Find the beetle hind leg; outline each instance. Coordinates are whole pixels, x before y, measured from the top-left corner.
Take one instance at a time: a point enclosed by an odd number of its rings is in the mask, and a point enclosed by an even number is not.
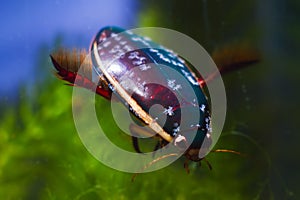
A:
[[[142,138],[148,137],[152,137],[156,135],[153,131],[146,127],[139,126],[134,124],[130,124],[129,128],[132,135],[132,141],[134,149],[137,153],[143,153],[140,149],[139,143],[138,141],[139,137],[144,137]]]

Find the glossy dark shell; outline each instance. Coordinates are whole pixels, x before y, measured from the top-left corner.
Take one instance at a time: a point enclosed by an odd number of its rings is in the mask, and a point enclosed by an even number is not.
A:
[[[157,121],[167,133],[173,137],[179,134],[184,135],[188,140],[190,131],[197,129],[197,134],[194,140],[190,141],[192,143],[191,148],[200,148],[205,137],[208,131],[210,132],[210,117],[207,99],[202,89],[185,61],[169,50],[153,42],[148,39],[116,27],[107,27],[100,30],[94,40],[97,45],[97,51],[107,73],[122,86],[135,102],[139,105],[148,113],[150,108],[156,104],[162,105],[151,112],[151,117]],[[95,59],[92,55],[94,68],[97,75],[106,78]],[[200,116],[197,121],[187,114],[196,109],[200,109]],[[133,108],[129,107],[130,111],[143,121],[143,119]],[[180,80],[169,71],[175,71],[181,76]],[[128,106],[127,102],[118,94],[116,94],[125,105]],[[188,88],[192,88],[194,95],[189,92]],[[115,88],[111,86],[110,88],[113,93]],[[182,115],[186,118],[181,119]],[[91,51],[95,50],[93,46]]]

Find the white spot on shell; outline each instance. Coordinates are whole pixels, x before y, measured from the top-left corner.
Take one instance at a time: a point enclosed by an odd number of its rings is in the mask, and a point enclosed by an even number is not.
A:
[[[162,57],[162,61],[163,60],[166,62],[171,63],[170,59],[166,58],[167,57]]]
[[[174,107],[169,106],[168,108],[164,108],[166,109],[162,112],[165,114],[169,116],[173,116],[174,115],[173,108]]]
[[[206,107],[203,103],[200,107],[200,109],[203,113],[204,112]]]
[[[199,127],[197,128],[201,127],[200,124],[194,124],[190,125],[191,129],[193,127]]]
[[[177,62],[173,60],[171,60],[172,64],[176,66],[177,66]]]
[[[135,51],[133,53],[132,51],[128,57],[128,59],[134,59],[139,58],[138,54],[139,56],[139,52]]]
[[[185,66],[181,63],[177,63],[177,65],[183,68]]]
[[[111,37],[113,37],[113,38],[117,36],[117,34],[115,33],[111,33]]]
[[[129,30],[127,30],[126,33],[130,35],[133,35],[133,32]]]
[[[120,46],[119,45],[116,45],[108,52],[112,54],[119,52],[117,51],[120,51]]]
[[[108,41],[103,43],[103,47],[107,48],[111,43],[111,41]]]
[[[117,36],[113,38],[117,41],[119,41],[123,38],[121,36]]]
[[[147,41],[152,41],[151,38],[150,38],[146,36],[142,38]]]
[[[149,51],[152,52],[157,53],[159,51],[156,49],[150,48]]]
[[[134,50],[133,49],[131,46],[127,45],[126,44],[123,48],[126,52]]]
[[[206,135],[207,138],[211,138],[211,136],[208,132]]]
[[[178,57],[177,59],[182,63],[184,64],[185,62],[182,58]]]
[[[139,66],[139,67],[141,71],[145,71],[151,68],[151,66],[149,65],[143,64]]]
[[[123,45],[127,44],[127,41],[120,41],[120,44]]]
[[[175,80],[169,80],[171,79],[167,80],[167,83],[170,88],[174,90],[177,90],[182,89],[182,86],[179,84],[174,83],[177,81]]]
[[[144,57],[138,57],[138,60],[133,61],[132,64],[138,66],[144,64],[144,61],[147,59]]]
[[[169,53],[168,56],[172,58],[176,58],[177,56],[173,53]]]
[[[173,129],[173,134],[176,135],[180,130],[180,126],[176,127],[178,128]]]
[[[107,69],[107,71],[109,74],[116,75],[121,73],[125,71],[125,69],[123,65],[115,64],[111,64]]]
[[[188,81],[194,85],[199,85],[199,84],[191,74],[191,72],[187,72],[185,69],[181,69],[181,70],[184,75],[188,80]]]

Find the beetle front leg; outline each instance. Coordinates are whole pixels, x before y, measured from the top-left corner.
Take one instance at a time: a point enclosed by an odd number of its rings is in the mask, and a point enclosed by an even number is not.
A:
[[[202,160],[204,160],[210,170],[212,170],[212,167],[208,160],[204,157]],[[200,163],[200,162],[199,161],[199,163]]]

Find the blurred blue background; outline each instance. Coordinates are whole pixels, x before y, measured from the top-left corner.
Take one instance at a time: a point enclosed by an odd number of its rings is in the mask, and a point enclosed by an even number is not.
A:
[[[51,1],[25,0],[13,0],[1,3],[0,12],[0,24],[1,28],[0,39],[1,68],[2,76],[0,80],[0,93],[2,97],[12,99],[17,96],[15,92],[20,84],[34,83],[34,76],[39,74],[34,72],[41,45],[53,46],[55,40],[59,35],[63,35],[63,45],[70,48],[80,47],[87,48],[93,37],[101,27],[109,25],[114,25],[127,28],[133,27],[137,22],[137,16],[136,11],[138,3],[134,0],[111,0],[107,1],[91,0],[87,1],[81,0],[76,1],[62,0]],[[51,49],[48,49],[50,55]]]

